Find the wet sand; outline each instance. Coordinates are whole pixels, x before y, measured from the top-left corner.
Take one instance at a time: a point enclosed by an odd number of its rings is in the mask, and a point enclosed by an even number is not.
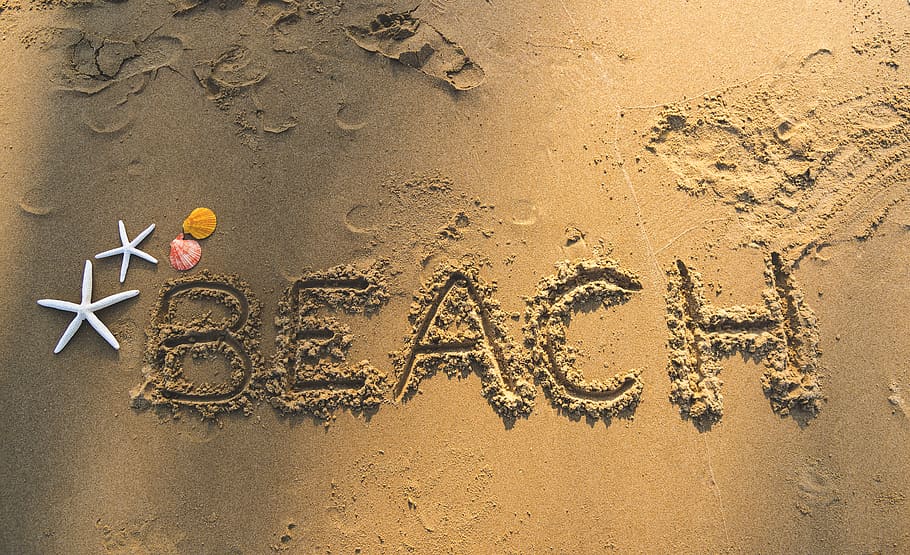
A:
[[[910,226],[908,173],[910,7],[901,3],[769,4],[758,7],[681,3],[533,3],[517,8],[498,2],[436,0],[425,4],[168,1],[0,1],[0,266],[5,313],[0,342],[4,503],[0,504],[0,551],[12,553],[495,553],[588,552],[901,553],[909,551],[910,448],[908,345]],[[98,312],[122,346],[117,352],[86,324],[59,355],[52,352],[72,315],[37,306],[38,298],[78,300],[84,261],[118,244],[117,219],[133,234],[157,224],[142,246],[159,264],[133,259],[124,284],[119,284],[120,257],[94,260],[94,299],[135,288],[140,296]],[[202,243],[202,261],[188,273],[169,267],[168,248],[191,209],[213,208],[219,227]]]

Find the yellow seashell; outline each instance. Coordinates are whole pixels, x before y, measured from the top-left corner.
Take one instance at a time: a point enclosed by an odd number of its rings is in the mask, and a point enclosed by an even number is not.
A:
[[[204,239],[213,233],[217,224],[217,220],[213,211],[207,208],[195,208],[183,222],[183,231],[196,239]]]

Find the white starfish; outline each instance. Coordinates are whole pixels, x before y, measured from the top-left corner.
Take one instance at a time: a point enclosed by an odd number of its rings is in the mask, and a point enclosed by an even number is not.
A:
[[[119,351],[119,343],[110,331],[93,312],[97,311],[138,295],[140,290],[131,290],[118,293],[94,302],[91,301],[92,291],[92,265],[90,261],[86,260],[83,277],[82,290],[82,299],[80,304],[52,299],[43,299],[36,301],[39,305],[60,310],[77,313],[75,317],[69,325],[55,347],[54,354],[59,353],[67,344],[85,320],[115,349]]]
[[[158,262],[155,258],[136,247],[140,243],[155,229],[155,223],[149,226],[131,241],[128,238],[123,220],[118,220],[119,232],[122,246],[94,255],[97,259],[123,254],[120,276],[120,283],[124,282],[129,265],[130,255],[135,255],[155,264]]]

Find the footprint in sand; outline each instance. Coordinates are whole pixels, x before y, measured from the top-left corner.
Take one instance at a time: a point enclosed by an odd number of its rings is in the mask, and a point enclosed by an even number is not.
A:
[[[113,84],[102,93],[85,98],[80,107],[80,116],[84,124],[93,131],[100,134],[113,134],[127,129],[135,119],[137,110],[136,103],[129,102],[130,98],[141,93],[151,80],[149,74],[142,73]]]
[[[131,177],[136,178],[142,177],[145,175],[145,171],[143,163],[140,159],[132,159],[127,168],[127,175]]]
[[[360,47],[368,51],[378,53],[447,83],[455,90],[467,90],[477,87],[483,82],[485,75],[483,69],[466,55],[464,50],[461,46],[447,38],[431,25],[413,16],[413,10],[397,13],[384,13],[379,15],[365,26],[352,25],[346,28],[347,35]]]
[[[292,112],[291,107],[295,101],[281,88],[272,86],[262,88],[251,92],[250,97],[255,107],[261,130],[266,133],[280,134],[298,126],[298,119]]]
[[[24,192],[20,197],[17,203],[20,210],[25,213],[34,216],[46,216],[55,211],[57,207],[53,204],[51,192],[43,187],[32,187]]]
[[[344,220],[346,228],[354,233],[367,233],[375,231],[380,219],[380,215],[377,210],[367,205],[361,204],[357,204],[350,209],[345,215]]]
[[[367,107],[364,103],[356,102],[349,103],[341,102],[335,116],[335,122],[338,128],[344,131],[356,131],[364,128],[368,123],[370,113]]]
[[[815,464],[797,470],[797,483],[799,500],[796,505],[803,514],[809,514],[816,509],[823,509],[832,505],[839,500],[832,485],[832,478]]]
[[[72,50],[67,70],[61,77],[64,88],[89,95],[98,93],[118,82],[140,74],[153,73],[162,68],[167,67],[176,60],[183,47],[179,38],[167,36],[152,36],[141,40],[121,41],[112,38],[80,33],[78,39],[67,46]]]
[[[209,3],[209,0],[168,0],[174,9],[173,16],[179,16],[186,15],[203,6]],[[242,0],[223,0],[217,4],[219,9],[223,10],[240,8],[243,4]]]
[[[515,225],[526,226],[534,225],[537,221],[539,214],[539,210],[537,206],[533,201],[526,199],[518,199],[513,202],[509,210],[512,215],[510,219],[511,223]]]
[[[213,100],[221,99],[235,91],[253,86],[263,81],[269,73],[269,69],[265,62],[251,52],[248,48],[237,45],[233,45],[212,60],[199,62],[192,68],[199,82],[206,91],[209,98]]]
[[[126,129],[135,117],[136,106],[130,100],[144,91],[160,69],[172,66],[184,47],[178,38],[167,36],[154,36],[133,40],[122,40],[94,35],[71,29],[57,29],[55,34],[62,38],[53,45],[65,48],[68,52],[64,69],[55,80],[62,90],[75,93],[85,97],[80,109],[80,118],[93,131],[104,134],[115,133]]]
[[[294,102],[285,92],[271,72],[270,66],[263,56],[242,45],[232,45],[211,60],[197,62],[193,70],[208,99],[216,103],[220,108],[233,112],[235,116],[234,120],[247,130],[257,133],[281,134],[297,126],[299,122],[294,114]],[[270,86],[263,85],[266,80],[270,82]]]

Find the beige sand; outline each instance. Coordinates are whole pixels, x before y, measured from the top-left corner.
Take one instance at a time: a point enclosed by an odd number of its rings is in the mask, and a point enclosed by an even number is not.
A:
[[[0,552],[7,553],[795,553],[910,553],[910,373],[906,315],[910,311],[908,177],[910,5],[876,0],[835,3],[531,2],[435,0],[422,4],[263,0],[0,1],[0,262],[5,321],[0,332],[1,477]],[[60,355],[51,354],[69,316],[34,304],[38,298],[77,299],[83,260],[116,245],[118,218],[135,232],[154,221],[157,230],[141,245],[161,262],[134,261],[122,286],[118,258],[95,261],[95,297],[138,288],[140,296],[99,313],[123,346],[117,353],[85,325]],[[212,207],[219,219],[197,269],[182,275],[167,265],[168,245],[195,206]]]

